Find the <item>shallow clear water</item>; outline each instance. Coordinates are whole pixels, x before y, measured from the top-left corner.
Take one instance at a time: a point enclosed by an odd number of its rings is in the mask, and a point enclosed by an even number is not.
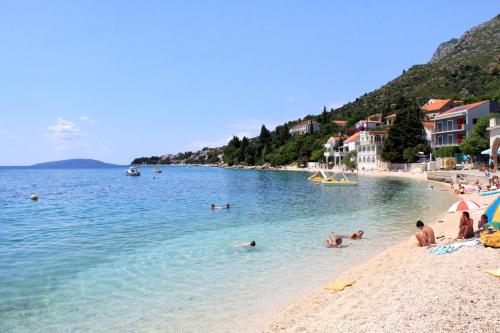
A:
[[[0,169],[0,332],[186,332],[257,331],[285,305],[331,279],[336,273],[377,253],[414,232],[415,219],[435,216],[441,203],[450,205],[453,198],[423,182],[396,179],[360,177],[358,187],[319,186],[305,179],[309,174],[298,172],[248,171],[193,167],[165,167],[163,174],[153,174],[151,168],[144,166],[142,177],[124,177],[122,168],[90,169]],[[323,244],[324,237],[333,230],[346,233],[364,229],[366,238],[342,249],[326,249]],[[244,250],[237,245],[251,240],[258,242],[254,250]],[[212,211],[209,205],[231,203],[231,209]],[[30,193],[38,193],[39,202],[29,201]]]

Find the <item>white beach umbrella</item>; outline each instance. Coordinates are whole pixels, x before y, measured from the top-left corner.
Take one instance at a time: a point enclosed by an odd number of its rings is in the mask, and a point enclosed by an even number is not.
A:
[[[463,200],[463,199],[453,204],[448,210],[449,213],[451,213],[459,211],[465,211],[479,209],[480,207],[478,204],[472,201],[468,200]]]

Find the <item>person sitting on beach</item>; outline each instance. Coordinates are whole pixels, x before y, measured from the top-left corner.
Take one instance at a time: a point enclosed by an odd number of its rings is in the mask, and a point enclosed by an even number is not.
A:
[[[340,235],[336,235],[334,240],[330,236],[326,237],[325,242],[327,247],[330,248],[338,248],[342,247],[342,238]]]
[[[488,218],[486,214],[482,214],[480,218],[480,221],[478,222],[478,226],[479,232],[482,228],[483,230],[484,225],[488,223]]]
[[[470,217],[469,213],[465,211],[464,211],[460,220],[459,229],[459,235],[458,233],[457,239],[465,239],[473,237],[474,235],[473,221]]]
[[[361,239],[364,233],[362,230],[357,231],[359,232],[355,232],[351,234],[349,238],[352,239]]]
[[[431,227],[425,226],[423,222],[419,220],[418,222],[417,220],[416,227],[421,230],[419,231],[415,234],[415,235],[417,239],[419,248],[420,247],[427,246],[435,243],[435,235],[433,230]]]
[[[256,242],[254,241],[249,242],[251,243],[245,243],[241,245],[244,248],[251,248],[256,246]]]

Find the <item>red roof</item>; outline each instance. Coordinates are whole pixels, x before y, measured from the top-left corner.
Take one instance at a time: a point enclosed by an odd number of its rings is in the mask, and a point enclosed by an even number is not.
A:
[[[455,107],[451,109],[441,113],[437,116],[447,115],[450,114],[469,110],[479,106],[489,101],[481,101],[479,102],[473,103],[465,105]]]
[[[333,120],[333,123],[335,123],[339,125],[344,125],[348,122],[345,120]]]
[[[331,136],[330,139],[336,140],[340,140],[342,138],[339,136]]]
[[[359,141],[360,133],[361,132],[358,132],[354,134],[349,137],[344,141],[345,143]]]
[[[425,112],[433,112],[438,111],[452,100],[450,99],[433,99],[435,100],[432,103],[428,103],[423,106],[422,109]]]
[[[429,130],[433,130],[435,127],[435,123],[432,121],[426,121],[422,122],[423,127]]]

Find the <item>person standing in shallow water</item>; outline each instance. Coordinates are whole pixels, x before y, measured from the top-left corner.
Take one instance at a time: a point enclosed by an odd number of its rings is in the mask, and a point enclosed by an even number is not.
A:
[[[433,230],[431,227],[425,226],[423,222],[419,220],[418,222],[417,220],[416,227],[421,230],[419,231],[415,234],[418,242],[418,246],[423,247],[423,246],[427,246],[435,243],[435,235]]]

